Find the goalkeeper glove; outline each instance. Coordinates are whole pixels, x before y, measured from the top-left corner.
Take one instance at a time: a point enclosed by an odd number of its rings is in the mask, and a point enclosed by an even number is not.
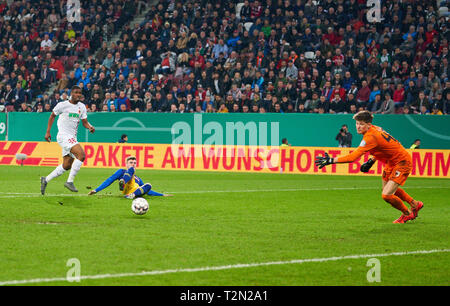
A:
[[[319,169],[322,169],[324,166],[335,163],[334,162],[334,159],[328,155],[329,154],[325,152],[325,156],[324,157],[320,156],[317,156],[315,161],[315,165],[319,167]]]
[[[124,190],[124,187],[125,183],[123,179],[120,179],[119,182],[119,190],[122,191]]]
[[[368,161],[361,165],[360,170],[362,172],[367,173],[373,165],[375,162],[375,160],[370,158]]]

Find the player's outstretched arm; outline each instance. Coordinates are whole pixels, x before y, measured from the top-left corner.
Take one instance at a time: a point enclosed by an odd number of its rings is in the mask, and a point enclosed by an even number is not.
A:
[[[125,171],[121,169],[119,170],[118,170],[111,176],[104,181],[100,186],[95,189],[90,191],[88,194],[88,195],[92,195],[97,193],[102,190],[108,187],[116,180],[121,178],[124,172]]]
[[[355,161],[363,155],[368,151],[368,149],[363,147],[358,147],[356,150],[351,153],[350,154],[334,158],[334,163],[351,163]]]
[[[333,158],[328,155],[326,152],[324,157],[320,156],[316,157],[315,164],[320,169],[321,169],[325,166],[330,164],[341,163],[349,163],[353,162],[359,158],[366,153],[367,150],[359,146],[356,150],[349,154],[341,157],[337,157]]]
[[[130,167],[123,175],[123,179],[125,184],[126,184],[132,179],[133,175],[135,172],[135,171],[134,167]]]
[[[84,127],[90,131],[92,133],[96,132],[95,131],[95,128],[86,120],[88,119],[82,119],[82,123]]]
[[[49,118],[48,123],[47,130],[45,136],[46,141],[49,142],[51,141],[51,133],[50,135],[51,128],[55,119],[56,115],[52,112]]]
[[[362,141],[360,145],[356,148],[356,150],[351,153],[350,154],[334,158],[334,162],[337,163],[350,163],[355,161],[368,152],[372,149],[374,149],[378,144],[376,138],[372,135],[367,135],[369,136],[364,136]],[[367,166],[363,167],[366,168]]]

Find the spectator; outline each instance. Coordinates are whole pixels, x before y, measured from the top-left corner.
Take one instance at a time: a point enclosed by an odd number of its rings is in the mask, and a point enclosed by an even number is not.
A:
[[[229,49],[227,45],[225,44],[223,39],[219,39],[218,44],[215,45],[212,50],[215,60],[216,59],[218,58],[220,53],[224,54],[224,58],[227,58]]]
[[[430,108],[430,104],[429,99],[428,99],[423,91],[422,90],[419,94],[418,99],[414,101],[411,105],[411,107],[413,111],[415,114],[419,114],[424,107],[427,110],[431,109]]]
[[[42,69],[41,69],[39,82],[41,83],[45,90],[51,83],[52,81],[52,73],[48,67],[49,66],[45,63],[42,64]]]
[[[129,98],[125,95],[125,91],[121,90],[119,96],[115,102],[117,103],[117,109],[119,109],[121,111],[130,111],[131,109],[131,104]]]
[[[443,115],[443,112],[439,109],[439,105],[436,103],[435,102],[432,106],[431,113],[433,115]]]
[[[128,136],[126,134],[122,134],[120,140],[119,138],[118,143],[127,143],[128,141]]]
[[[398,109],[399,107],[403,107],[405,103],[404,104],[405,98],[405,91],[403,85],[404,84],[398,83],[396,89],[394,92],[393,96],[393,100],[395,104],[395,108]]]
[[[286,147],[291,146],[288,142],[287,138],[283,138],[282,141],[281,147]]]
[[[53,41],[50,39],[49,34],[45,34],[43,39],[40,44],[40,48],[41,52],[49,52],[51,49],[53,45]]]
[[[359,106],[365,108],[367,105],[368,104],[371,92],[370,88],[369,88],[366,80],[363,80],[362,83],[362,88],[358,90],[356,96],[356,100],[359,104]]]
[[[113,54],[109,52],[104,59],[102,63],[102,65],[108,69],[109,70],[111,70],[112,66],[114,62]]]
[[[394,102],[391,98],[391,94],[388,92],[386,92],[385,95],[384,100],[381,106],[376,112],[376,113],[387,114],[395,114],[395,106]]]
[[[18,105],[23,104],[21,103],[27,102],[26,100],[26,96],[25,91],[22,87],[21,83],[17,82],[16,86],[12,91],[12,95],[15,102],[14,103]]]
[[[371,102],[369,102],[367,109],[373,113],[379,113],[382,107],[382,105],[383,101],[382,101],[380,93],[377,93],[375,97],[375,100]]]
[[[419,149],[421,144],[421,140],[420,139],[416,139],[412,145],[411,144],[410,149]]]
[[[334,97],[331,101],[329,105],[329,113],[333,114],[340,113],[344,113],[346,108],[345,106],[345,102],[341,99],[340,94],[336,92]]]
[[[341,128],[339,132],[336,137],[337,142],[338,140],[339,146],[340,147],[351,147],[352,143],[352,135],[348,130],[348,126],[344,124]]]
[[[83,83],[84,87],[88,87],[86,86],[91,83],[90,79],[87,74],[87,71],[83,71],[81,75],[81,77],[78,82],[77,85],[80,85],[78,84]]]
[[[296,66],[295,66],[293,61],[289,61],[288,63],[288,67],[286,69],[286,77],[288,81],[293,81],[297,80],[298,72],[298,70]]]

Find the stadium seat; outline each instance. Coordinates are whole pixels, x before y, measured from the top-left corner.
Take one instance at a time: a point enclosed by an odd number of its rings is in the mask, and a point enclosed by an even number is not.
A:
[[[444,6],[445,7],[440,7],[439,10],[439,16],[443,17],[441,16],[443,16],[447,17],[449,14],[449,12],[448,7]]]
[[[314,60],[315,58],[315,53],[311,51],[307,51],[309,52],[305,52],[305,58],[308,60]]]
[[[76,61],[78,60],[78,56],[70,56],[67,61],[66,63],[67,67],[68,71],[69,70],[73,69],[74,66]]]
[[[64,66],[68,60],[68,56],[61,56],[60,58],[60,62],[61,61]]]
[[[236,16],[239,20],[240,18],[240,11],[243,5],[244,5],[243,1],[242,3],[238,3],[236,6]]]
[[[155,74],[157,70],[158,72],[158,68],[159,69],[161,65],[159,64],[158,64],[156,65],[155,65],[154,70]]]

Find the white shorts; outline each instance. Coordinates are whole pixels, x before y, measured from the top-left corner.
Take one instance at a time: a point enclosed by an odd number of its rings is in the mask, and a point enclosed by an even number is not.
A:
[[[75,156],[70,152],[72,147],[78,144],[76,137],[62,134],[58,134],[57,136],[57,140],[58,144],[62,147],[62,155],[63,157],[68,155],[72,157],[73,158],[75,158]]]

